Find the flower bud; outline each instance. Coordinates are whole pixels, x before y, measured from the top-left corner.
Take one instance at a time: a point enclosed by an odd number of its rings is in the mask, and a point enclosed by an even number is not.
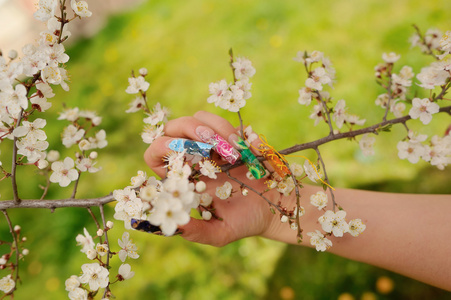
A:
[[[22,242],[26,242],[27,240],[26,236],[25,238],[24,236],[22,239]]]
[[[148,70],[145,68],[140,68],[139,70],[139,74],[144,77],[148,74]]]
[[[247,189],[243,188],[241,191],[243,196],[247,196],[249,192]]]
[[[98,156],[98,153],[96,151],[92,151],[89,155],[89,157],[91,160],[95,160]]]
[[[16,50],[10,50],[8,54],[8,56],[11,60],[15,60],[13,59],[17,58],[18,54]]]
[[[98,229],[96,234],[98,235],[96,236],[102,236],[104,232],[102,229]]]
[[[1,257],[0,260],[0,265],[4,265],[8,262],[7,261],[5,258]]]
[[[22,255],[26,256],[27,255],[29,254],[29,250],[27,249],[23,249],[22,251]]]
[[[49,162],[48,161],[44,159],[39,159],[41,160],[38,160],[35,164],[38,168],[42,170],[43,169],[47,168],[49,164]]]
[[[115,224],[111,221],[107,221],[106,226],[107,228],[112,229],[114,225]]]
[[[283,215],[280,220],[281,220],[282,223],[286,223],[287,222],[289,218],[285,215]]]
[[[202,211],[202,218],[207,221],[211,219],[212,215],[210,211]]]
[[[204,181],[200,181],[196,183],[196,187],[195,187],[197,192],[201,193],[205,191],[206,189],[206,183]]]
[[[59,160],[60,156],[60,153],[58,151],[54,150],[50,150],[47,155],[47,160],[50,162],[54,162],[58,160]]]
[[[20,233],[21,228],[20,225],[15,225],[14,228],[14,230],[17,234]]]

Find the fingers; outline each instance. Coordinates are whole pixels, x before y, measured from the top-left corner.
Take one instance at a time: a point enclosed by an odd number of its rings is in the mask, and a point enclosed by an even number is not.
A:
[[[162,136],[164,137],[157,138],[146,150],[144,154],[144,159],[148,166],[161,178],[165,177],[166,172],[165,163],[163,159],[170,151],[167,145],[172,139],[168,137]]]
[[[198,112],[194,114],[194,118],[198,120],[215,131],[218,134],[227,140],[232,133],[236,132],[235,128],[225,119],[212,113],[204,111],[198,111]]]
[[[225,219],[222,221],[213,219],[209,221],[207,221],[191,218],[190,222],[182,227],[181,228],[183,232],[181,236],[188,241],[220,247],[224,246],[233,241],[237,239],[232,236],[230,229]]]
[[[230,135],[235,131],[234,127],[226,120],[216,115],[204,111],[200,111],[193,117],[183,117],[169,121],[165,126],[165,136],[157,139],[149,146],[144,155],[144,159],[151,169],[160,177],[164,177],[166,170],[164,167],[163,157],[171,151],[168,147],[169,142],[174,138],[184,138],[198,141],[202,141],[204,136],[211,137],[216,133],[223,137],[227,140]]]

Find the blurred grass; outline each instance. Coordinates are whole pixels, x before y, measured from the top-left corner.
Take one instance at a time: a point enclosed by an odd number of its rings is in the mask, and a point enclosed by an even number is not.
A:
[[[112,16],[105,28],[91,39],[81,40],[70,46],[68,68],[71,78],[70,93],[59,91],[49,114],[55,118],[64,105],[98,111],[103,117],[102,128],[106,128],[109,147],[99,152],[99,165],[103,166],[102,175],[83,174],[78,197],[98,197],[125,186],[138,169],[149,171],[141,159],[146,147],[139,137],[142,121],[139,114],[129,115],[124,113],[133,97],[124,93],[131,70],[147,67],[151,86],[148,93],[152,103],[160,102],[172,110],[174,118],[191,114],[202,109],[221,114],[237,126],[237,117],[206,103],[209,83],[225,78],[231,81],[231,72],[228,66],[228,48],[233,47],[235,55],[247,56],[258,71],[253,79],[253,96],[242,113],[245,122],[261,133],[278,149],[319,138],[327,133],[327,126],[314,127],[308,117],[310,110],[297,104],[298,91],[305,79],[302,66],[292,60],[298,50],[321,50],[332,60],[337,71],[337,81],[331,93],[335,100],[345,99],[351,111],[367,119],[367,124],[378,123],[384,113],[373,105],[377,95],[383,92],[373,81],[373,67],[381,61],[381,53],[394,51],[402,54],[398,68],[405,64],[411,65],[415,72],[432,60],[419,54],[418,49],[409,51],[408,38],[414,31],[411,25],[415,24],[424,30],[433,27],[446,31],[450,29],[451,3],[445,0],[419,1],[396,0],[346,1],[211,1],[193,0],[188,2],[159,0],[144,3],[135,10]],[[382,270],[314,251],[255,238],[240,241],[220,249],[188,243],[179,238],[166,239],[133,232],[132,236],[139,246],[140,261],[128,261],[136,273],[133,279],[112,287],[118,299],[144,298],[149,299],[287,299],[294,295],[298,299],[333,299],[346,292],[358,299],[366,292],[371,292],[376,299],[425,298],[450,297],[447,293]],[[24,284],[17,294],[17,299],[65,299],[64,280],[72,274],[79,274],[81,265],[88,261],[75,245],[75,237],[86,225],[93,235],[95,229],[88,213],[81,209],[59,209],[53,213],[33,210],[10,211],[12,219],[22,225],[31,253],[24,262],[21,274]],[[377,138],[376,155],[370,159],[361,155],[355,142],[337,141],[321,148],[331,180],[335,186],[404,192],[451,193],[449,186],[450,171],[437,171],[421,163],[414,165],[397,158],[396,142],[406,134],[403,128],[394,128],[393,133]],[[72,151],[60,146],[59,133],[65,122],[49,119],[47,128],[50,145],[72,156]],[[39,196],[38,179],[28,176],[29,169],[21,168],[19,175],[28,179],[20,184],[24,198]],[[386,296],[374,289],[376,279],[383,275],[393,278],[396,290]],[[449,116],[440,116],[424,129],[424,133],[434,132],[449,121]],[[71,191],[53,186],[48,198],[68,197]],[[2,199],[10,199],[9,184],[4,180],[0,185]],[[111,236],[113,246],[121,234],[121,223],[117,222]],[[0,232],[2,238],[9,236],[3,225]],[[106,208],[112,217],[113,205]]]

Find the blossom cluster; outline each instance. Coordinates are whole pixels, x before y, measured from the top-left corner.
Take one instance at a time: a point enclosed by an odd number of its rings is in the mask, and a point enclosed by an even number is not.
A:
[[[249,80],[255,73],[255,69],[252,65],[251,61],[245,58],[238,57],[236,61],[232,62],[232,66],[234,74],[234,83],[229,83],[224,79],[218,82],[209,84],[209,91],[210,95],[207,99],[208,103],[213,103],[223,109],[233,112],[237,112],[246,105],[246,102],[252,95],[250,91],[252,85]]]
[[[84,234],[80,234],[76,237],[77,245],[81,246],[81,251],[86,255],[88,259],[96,262],[81,265],[82,274],[80,276],[72,275],[65,281],[65,285],[68,296],[71,300],[80,299],[90,299],[102,288],[106,289],[105,296],[109,298],[108,289],[109,285],[112,283],[109,278],[111,271],[102,259],[117,254],[122,263],[128,258],[136,259],[140,256],[136,253],[137,248],[130,238],[128,232],[124,232],[122,239],[118,240],[120,250],[117,252],[111,252],[107,242],[101,242],[101,237],[114,226],[112,221],[107,221],[105,229],[99,229],[95,238],[99,238],[100,242],[95,244],[93,237],[89,233],[84,227]],[[118,269],[116,277],[118,281],[123,281],[132,278],[134,274],[129,264],[123,263]]]
[[[161,107],[160,103],[157,103],[151,110],[147,103],[147,91],[150,85],[145,79],[147,72],[147,68],[141,68],[137,77],[132,72],[132,77],[128,78],[129,84],[126,90],[126,93],[136,95],[135,99],[130,103],[129,109],[125,112],[132,113],[143,110],[147,116],[143,120],[145,125],[141,137],[145,143],[150,144],[157,138],[164,134],[164,124],[171,112],[165,107]]]
[[[345,123],[351,127],[354,125],[363,125],[366,121],[361,119],[356,115],[348,113],[345,100],[339,100],[334,107],[331,107],[333,101],[329,93],[323,89],[325,85],[332,87],[335,76],[335,71],[329,58],[319,51],[312,51],[311,53],[299,51],[294,60],[303,64],[307,71],[308,77],[305,81],[305,87],[300,88],[298,102],[302,105],[309,106],[315,99],[315,104],[309,118],[315,121],[315,127],[320,121],[331,122],[328,117],[331,112],[332,121],[334,121],[337,128],[341,129]]]
[[[447,55],[451,54],[451,30],[443,34],[438,30],[430,28],[423,37],[419,32],[411,37],[412,46],[418,46],[426,53],[431,55],[438,60],[423,68],[416,76],[418,86],[431,92],[429,97],[416,97],[409,99],[408,94],[414,75],[411,67],[407,66],[402,67],[398,75],[392,71],[394,64],[401,56],[393,53],[383,55],[384,63],[376,67],[376,76],[380,84],[387,89],[387,92],[378,96],[376,104],[393,113],[395,117],[402,117],[407,105],[412,104],[408,114],[413,119],[418,119],[422,124],[427,125],[432,121],[433,115],[439,112],[440,108],[438,102],[448,90],[451,84],[451,58]],[[450,138],[449,131],[442,137],[435,135],[428,141],[426,135],[409,130],[406,138],[397,144],[399,158],[406,159],[412,163],[417,163],[420,158],[442,170],[451,162]],[[438,96],[433,92],[439,88]]]

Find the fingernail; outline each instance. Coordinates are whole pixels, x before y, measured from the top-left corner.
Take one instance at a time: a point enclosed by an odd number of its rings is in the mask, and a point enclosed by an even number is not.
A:
[[[187,154],[194,155],[203,156],[201,157],[209,158],[210,156],[210,152],[211,150],[214,146],[210,144],[194,141],[186,139],[172,139],[174,140],[169,141],[168,147],[172,150],[178,152],[183,152],[185,149]]]
[[[233,165],[240,157],[240,155],[238,151],[229,143],[223,138],[217,134],[216,134],[210,139],[212,140],[214,144],[214,148],[213,149],[223,158],[228,162]]]
[[[203,142],[208,143],[209,143],[211,138],[214,134],[214,131],[211,129],[205,126],[198,126],[195,131],[197,135]]]
[[[235,134],[233,134],[229,137],[229,141],[230,141],[237,146],[239,150],[241,155],[241,159],[245,164],[248,169],[257,180],[265,176],[266,172],[265,168],[263,166],[253,154],[246,144],[245,141]]]

